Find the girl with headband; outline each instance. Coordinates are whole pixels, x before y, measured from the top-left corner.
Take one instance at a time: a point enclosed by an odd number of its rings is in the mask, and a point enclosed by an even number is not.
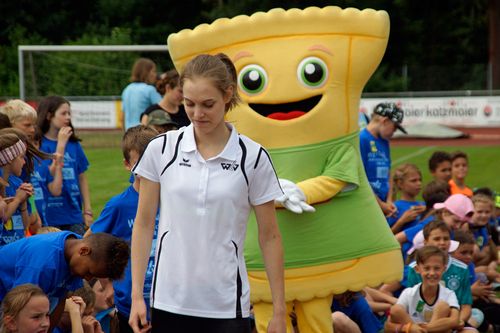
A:
[[[30,229],[30,233],[35,233],[37,228],[36,222],[32,226],[27,200],[33,193],[33,186],[29,183],[23,183],[20,177],[24,167],[28,174],[32,172],[33,168],[33,157],[44,158],[49,157],[45,154],[41,153],[29,143],[26,137],[21,131],[12,128],[0,129],[0,160],[1,178],[0,194],[4,197],[7,204],[3,212],[0,212],[3,222],[0,237],[0,245],[7,244],[24,237],[26,229]]]

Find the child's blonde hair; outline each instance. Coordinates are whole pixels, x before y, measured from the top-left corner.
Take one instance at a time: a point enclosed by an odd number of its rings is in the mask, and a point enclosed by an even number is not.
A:
[[[32,297],[39,296],[43,296],[47,297],[40,287],[33,284],[26,284],[20,285],[10,290],[5,296],[2,302],[1,308],[2,314],[2,322],[0,332],[3,333],[8,333],[12,331],[8,330],[5,324],[6,318],[9,317],[13,319],[17,318],[22,309],[28,304]]]
[[[396,168],[394,171],[393,177],[393,181],[394,187],[396,191],[400,191],[401,189],[398,183],[403,182],[410,172],[417,172],[422,178],[422,174],[420,170],[416,165],[409,163],[404,163]]]
[[[473,195],[471,199],[474,205],[477,203],[483,203],[491,206],[492,213],[494,212],[495,204],[493,198],[485,194],[481,193],[476,193],[478,194]]]
[[[128,129],[125,133],[122,139],[122,150],[124,158],[127,162],[130,162],[130,151],[134,150],[141,156],[146,148],[146,147],[151,140],[160,133],[153,128],[148,126],[142,125],[138,125]]]
[[[59,228],[51,226],[42,226],[44,227],[39,228],[36,234],[46,234],[56,232],[60,232],[61,230]]]
[[[11,123],[12,124],[24,119],[28,119],[36,123],[37,118],[37,114],[35,109],[31,106],[23,101],[19,99],[8,100],[8,102],[0,108],[0,112],[8,116]]]

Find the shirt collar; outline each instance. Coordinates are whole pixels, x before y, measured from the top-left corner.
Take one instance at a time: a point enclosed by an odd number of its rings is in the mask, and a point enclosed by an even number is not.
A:
[[[225,123],[230,130],[231,131],[230,136],[222,152],[212,159],[218,158],[222,158],[233,161],[237,159],[237,156],[239,144],[239,136],[234,126],[229,123]],[[194,129],[192,124],[191,124],[185,128],[184,133],[184,137],[181,143],[181,151],[186,152],[192,152],[197,150],[196,142],[194,135]]]

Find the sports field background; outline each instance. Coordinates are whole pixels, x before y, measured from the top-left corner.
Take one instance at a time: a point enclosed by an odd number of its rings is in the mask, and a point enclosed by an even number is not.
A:
[[[427,165],[428,158],[436,150],[444,150],[450,152],[460,149],[469,155],[469,174],[466,180],[467,184],[472,188],[487,186],[492,189],[500,192],[500,139],[497,144],[489,142],[485,145],[479,140],[465,144],[463,140],[458,140],[454,146],[452,141],[446,141],[444,146],[440,146],[440,141],[428,141],[406,142],[402,140],[393,142],[391,153],[394,167],[402,163],[415,163],[422,171],[424,185],[431,180]],[[120,193],[129,185],[129,174],[123,166],[123,158],[120,145],[122,133],[117,131],[107,132],[85,131],[79,131],[78,135],[82,138],[82,144],[91,166],[87,172],[94,215],[97,218],[105,204],[111,197]]]

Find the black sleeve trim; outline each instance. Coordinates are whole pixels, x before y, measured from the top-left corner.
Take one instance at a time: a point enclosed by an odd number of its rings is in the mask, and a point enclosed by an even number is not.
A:
[[[171,160],[170,160],[162,171],[160,175],[161,177],[163,174],[169,166],[173,164],[177,157],[178,153],[179,146],[184,134],[184,132],[182,132],[179,136],[176,143],[175,148],[174,154]]]
[[[249,183],[247,175],[245,169],[245,165],[247,153],[247,151],[246,147],[241,138],[239,138],[239,144],[241,148],[242,152],[242,155],[240,164],[241,168],[240,168],[244,176],[247,185],[248,187]]]
[[[167,138],[166,139],[166,134],[160,134],[149,141],[134,167],[133,166],[132,172],[134,172],[136,168],[139,164],[146,150],[150,143],[159,138],[163,137],[164,139],[164,146],[165,146]],[[163,151],[162,152],[163,154]]]

